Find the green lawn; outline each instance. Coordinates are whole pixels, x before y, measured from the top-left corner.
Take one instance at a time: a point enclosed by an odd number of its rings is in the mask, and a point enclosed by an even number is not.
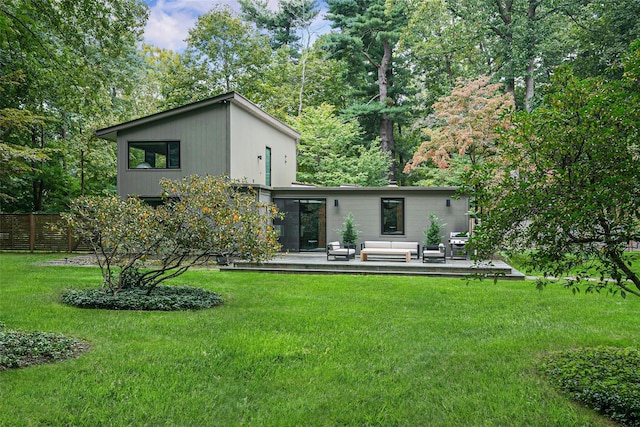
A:
[[[640,340],[640,299],[578,294],[552,286],[539,293],[532,282],[465,282],[461,280],[410,277],[289,275],[192,271],[175,280],[174,284],[200,286],[222,294],[227,303],[215,309],[190,312],[125,312],[77,309],[59,304],[59,295],[64,289],[96,286],[100,280],[99,269],[82,267],[35,267],[33,263],[57,256],[0,254],[0,321],[11,329],[57,332],[90,341],[93,350],[79,358],[60,363],[0,372],[0,425],[109,425],[200,426],[204,425],[307,426],[343,425],[348,426],[606,426],[608,421],[562,397],[539,375],[536,367],[539,356],[545,352],[583,346],[635,346]]]

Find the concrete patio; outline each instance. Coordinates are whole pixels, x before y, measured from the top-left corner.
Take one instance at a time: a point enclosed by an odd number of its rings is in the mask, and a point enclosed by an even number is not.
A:
[[[311,252],[309,253],[284,253],[267,262],[259,264],[242,261],[236,261],[231,266],[220,267],[221,271],[237,272],[242,271],[259,271],[276,273],[321,274],[396,275],[426,276],[445,277],[466,277],[476,274],[484,274],[492,277],[497,275],[506,280],[524,280],[526,276],[500,260],[494,260],[477,264],[470,260],[453,259],[447,258],[446,263],[436,262],[423,263],[422,259],[413,259],[409,262],[404,262],[404,259],[381,259],[361,261],[357,255],[355,259],[347,260],[328,261],[324,252]]]

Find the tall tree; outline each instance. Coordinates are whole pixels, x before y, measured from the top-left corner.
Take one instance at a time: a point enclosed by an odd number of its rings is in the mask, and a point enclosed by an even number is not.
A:
[[[465,21],[466,25],[477,29],[479,40],[484,40],[481,46],[485,51],[486,64],[490,67],[484,74],[496,74],[505,85],[506,91],[512,93],[519,107],[531,111],[534,105],[534,90],[536,77],[548,75],[551,69],[566,59],[569,54],[573,52],[575,46],[566,35],[573,22],[567,17],[568,11],[579,10],[581,0],[570,1],[562,0],[447,0],[451,11]],[[523,80],[525,88],[521,96],[516,90],[517,80]]]
[[[640,1],[614,1],[610,2],[594,1],[589,1],[578,11],[571,11],[571,17],[577,23],[570,35],[577,40],[578,45],[575,52],[574,67],[577,74],[587,77],[591,77],[613,72],[620,72],[621,68],[611,66],[620,64],[630,44],[635,40],[640,39]]]
[[[355,117],[367,118],[377,129],[382,151],[388,155],[391,161],[389,176],[390,181],[396,181],[395,163],[396,165],[394,127],[404,109],[400,104],[406,88],[401,79],[402,71],[394,52],[401,35],[407,23],[406,4],[400,1],[374,0],[358,0],[352,1],[328,0],[329,13],[327,17],[339,31],[330,35],[326,40],[328,49],[348,64],[349,76],[354,102],[351,107],[350,114]]]
[[[416,1],[412,8],[408,28],[402,33],[401,44],[402,54],[410,57],[412,65],[413,83],[419,87],[419,94],[422,102],[429,106],[439,98],[448,94],[459,78],[473,78],[487,72],[484,66],[482,52],[479,46],[481,42],[474,28],[454,14],[449,7],[446,0],[428,0],[426,1]]]
[[[342,184],[355,184],[365,186],[379,186],[388,184],[388,179],[383,172],[389,169],[389,157],[380,151],[378,142],[374,143],[367,148],[361,143],[362,131],[357,121],[353,120],[345,122],[336,117],[334,108],[326,103],[316,107],[308,107],[302,115],[291,119],[291,123],[301,134],[297,155],[298,163],[297,180],[303,183],[328,186],[338,186]]]
[[[87,129],[88,118],[113,115],[128,117],[128,106],[122,103],[120,95],[131,88],[129,77],[132,69],[138,65],[134,59],[135,45],[140,38],[147,14],[146,6],[138,0],[92,0],[51,2],[43,1],[8,0],[0,4],[0,76],[14,76],[9,79],[0,79],[3,95],[0,99],[0,111],[18,111],[26,117],[30,115],[42,117],[41,121],[32,123],[27,132],[15,130],[5,134],[3,142],[14,147],[26,147],[39,153],[38,160],[31,162],[29,171],[19,176],[12,176],[0,182],[1,192],[10,192],[16,195],[17,203],[6,209],[32,211],[61,209],[78,188],[79,176],[74,172],[80,168],[82,150],[76,150],[74,144]]]
[[[195,26],[189,32],[187,52],[195,62],[196,66],[201,65],[202,77],[206,83],[207,97],[222,92],[237,90],[250,97],[252,93],[258,91],[260,77],[265,64],[269,64],[272,51],[268,43],[267,38],[261,35],[248,24],[243,22],[230,8],[218,6],[198,18]]]
[[[258,29],[266,31],[269,36],[272,47],[276,50],[284,46],[289,47],[292,52],[298,52],[302,47],[300,43],[302,38],[300,34],[301,30],[308,27],[313,20],[318,16],[319,11],[316,0],[278,0],[278,9],[274,10],[270,9],[266,0],[240,0],[240,5],[242,10],[243,18],[248,21],[255,23]]]

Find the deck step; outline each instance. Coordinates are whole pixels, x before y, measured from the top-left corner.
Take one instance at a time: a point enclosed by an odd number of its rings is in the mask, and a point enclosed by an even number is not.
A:
[[[409,264],[399,263],[360,263],[341,261],[326,263],[310,263],[276,261],[259,264],[241,261],[229,266],[220,268],[221,271],[240,272],[258,272],[305,274],[339,274],[362,275],[396,275],[419,276],[448,277],[467,277],[474,274],[484,274],[492,277],[496,275],[508,280],[524,280],[525,276],[507,266],[462,266],[428,263],[413,263]]]

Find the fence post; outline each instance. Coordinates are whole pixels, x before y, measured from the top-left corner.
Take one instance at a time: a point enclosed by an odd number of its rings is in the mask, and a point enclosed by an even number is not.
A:
[[[29,244],[30,252],[34,253],[35,247],[35,217],[33,213],[29,213]]]

